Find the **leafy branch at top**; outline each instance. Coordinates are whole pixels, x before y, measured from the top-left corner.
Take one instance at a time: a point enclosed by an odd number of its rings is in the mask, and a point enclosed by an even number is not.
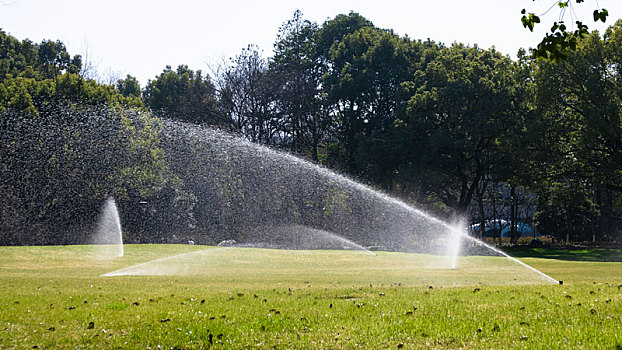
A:
[[[565,60],[569,52],[576,50],[578,39],[585,37],[588,33],[588,26],[581,21],[575,20],[576,29],[570,31],[563,20],[566,9],[570,9],[572,18],[575,11],[572,8],[572,0],[557,0],[549,10],[557,4],[560,9],[560,20],[553,23],[551,29],[533,51],[533,55],[538,58],[550,59],[556,61]],[[523,26],[533,32],[535,25],[541,22],[540,17],[523,9],[521,12],[522,15],[521,20]],[[609,12],[603,8],[594,10],[593,15],[594,23],[599,21],[606,22]],[[575,0],[577,4],[585,1],[583,0]]]

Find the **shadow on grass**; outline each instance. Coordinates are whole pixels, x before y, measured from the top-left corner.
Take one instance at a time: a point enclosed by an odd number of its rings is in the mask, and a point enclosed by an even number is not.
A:
[[[622,249],[586,248],[553,248],[549,247],[543,248],[519,247],[507,247],[502,249],[510,255],[517,258],[534,258],[553,259],[573,261],[615,262],[622,262]]]

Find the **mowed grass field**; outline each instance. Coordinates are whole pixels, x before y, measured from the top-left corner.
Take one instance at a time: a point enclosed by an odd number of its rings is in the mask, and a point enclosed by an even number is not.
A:
[[[360,251],[285,251],[245,248],[220,248],[184,245],[128,245],[122,258],[102,259],[89,246],[43,247],[0,247],[0,349],[87,348],[187,349],[212,348],[348,349],[357,348],[380,349],[438,348],[622,349],[622,263],[590,261],[588,251],[579,260],[553,259],[546,251],[523,253],[521,260],[556,279],[565,281],[563,285],[554,284],[505,258],[489,257],[461,257],[456,270],[433,267],[446,263],[425,255],[379,252],[373,255]],[[111,271],[120,271],[119,276],[100,276]]]

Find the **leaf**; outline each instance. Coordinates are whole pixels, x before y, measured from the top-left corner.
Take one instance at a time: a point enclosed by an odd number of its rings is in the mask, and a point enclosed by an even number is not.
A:
[[[567,27],[565,25],[563,22],[560,22],[559,29],[561,32],[565,32]]]
[[[599,21],[599,20],[603,22],[603,23],[606,22],[606,19],[608,15],[608,11],[606,9],[602,9],[600,12],[598,9],[593,12],[593,17],[595,22]]]
[[[525,28],[529,28],[529,30],[533,32],[533,27],[534,29],[535,24],[540,23],[540,18],[534,14],[532,13],[527,14],[529,15],[524,15],[521,17],[521,21],[523,25]]]

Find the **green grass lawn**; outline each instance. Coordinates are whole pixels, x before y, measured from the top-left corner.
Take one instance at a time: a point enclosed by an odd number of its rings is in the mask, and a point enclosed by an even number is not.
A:
[[[434,268],[433,257],[399,253],[379,253],[375,256],[358,251],[280,251],[260,249],[224,249],[185,245],[126,245],[124,258],[99,260],[87,246],[53,247],[0,247],[0,348],[138,348],[142,349],[231,348],[371,348],[463,348],[622,349],[622,263],[552,259],[543,251],[543,259],[532,254],[520,260],[565,283],[560,285],[550,283],[504,258],[479,257],[461,258],[457,270]],[[105,277],[101,274],[130,267],[126,272],[144,274]]]
[[[533,248],[522,246],[518,246],[506,249],[509,254],[515,257],[533,257],[553,259],[563,260],[580,261],[618,262],[622,262],[622,250],[618,249],[610,249],[596,248],[592,249],[584,248]]]

